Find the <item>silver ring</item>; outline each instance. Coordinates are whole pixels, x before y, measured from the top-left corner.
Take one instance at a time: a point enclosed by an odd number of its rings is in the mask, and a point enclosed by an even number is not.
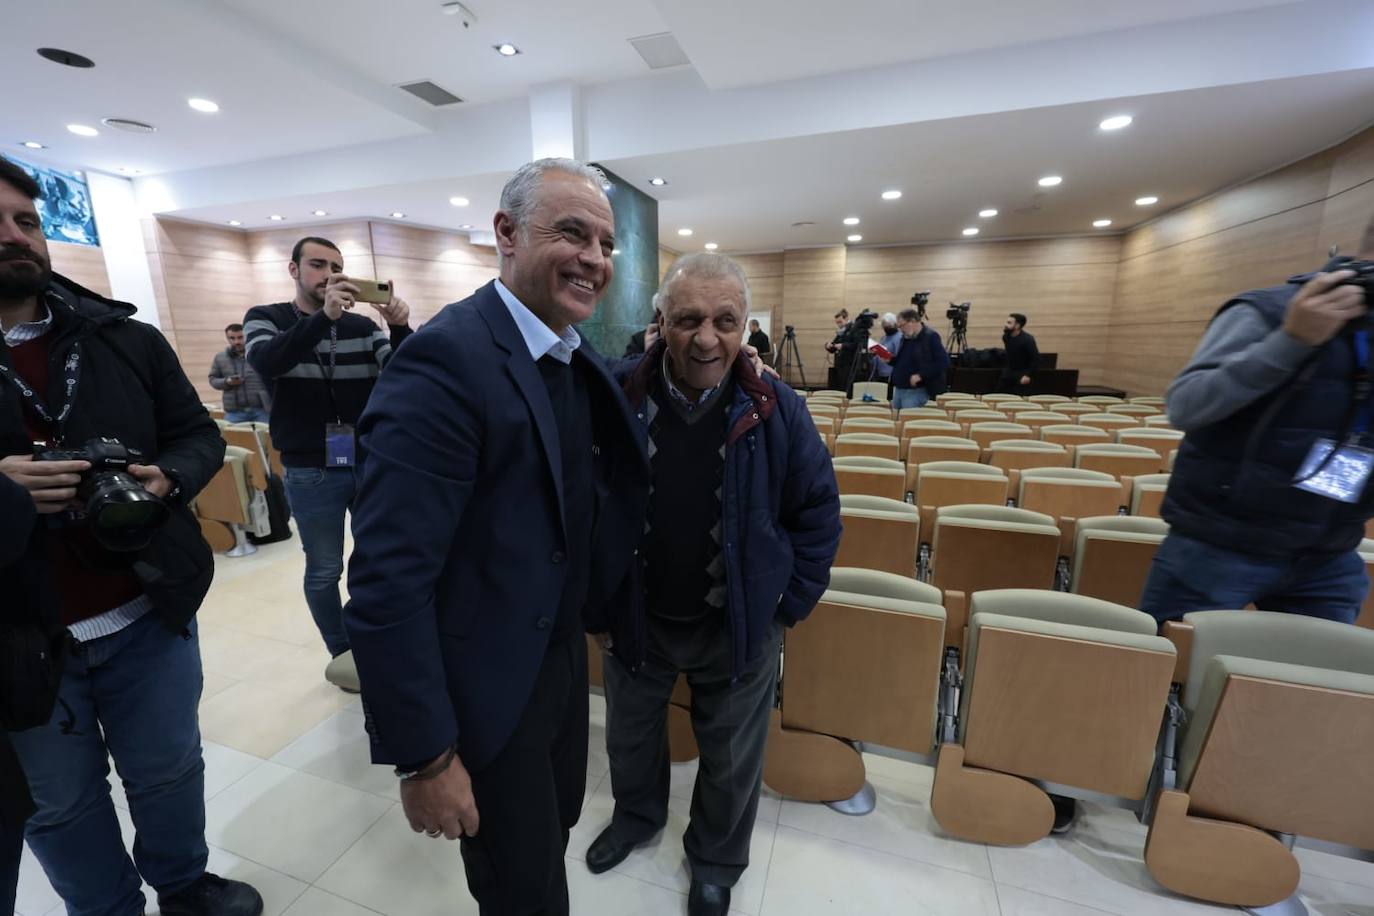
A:
[[[433,830],[426,830],[425,832],[426,836],[433,838],[437,838],[442,834],[442,830],[438,829]]]

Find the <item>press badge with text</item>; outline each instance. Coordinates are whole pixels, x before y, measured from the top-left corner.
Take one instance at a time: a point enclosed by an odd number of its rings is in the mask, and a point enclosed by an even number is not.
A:
[[[351,424],[326,424],[325,431],[325,441],[326,467],[352,467],[355,462],[355,443],[354,428]]]
[[[1356,503],[1361,499],[1374,467],[1374,451],[1365,447],[1349,444],[1338,445],[1331,439],[1321,439],[1316,441],[1297,473],[1294,485],[1300,489],[1347,503]]]

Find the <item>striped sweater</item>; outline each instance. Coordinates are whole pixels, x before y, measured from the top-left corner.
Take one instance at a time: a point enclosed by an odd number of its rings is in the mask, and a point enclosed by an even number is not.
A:
[[[378,379],[394,348],[412,332],[408,326],[389,326],[389,335],[369,319],[349,311],[332,323],[322,310],[303,317],[290,302],[253,307],[246,315],[244,321],[247,360],[270,387],[272,396],[270,427],[273,443],[281,452],[285,466],[323,468],[325,463],[324,437],[326,424],[337,422],[356,424]],[[334,369],[330,371],[332,349]]]

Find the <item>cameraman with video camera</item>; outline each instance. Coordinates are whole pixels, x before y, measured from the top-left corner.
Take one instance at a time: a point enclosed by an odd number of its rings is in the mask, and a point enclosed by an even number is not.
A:
[[[8,730],[38,809],[27,823],[26,839],[70,913],[144,914],[143,881],[155,887],[163,916],[258,916],[264,903],[252,887],[206,873],[204,770],[198,722],[202,669],[194,616],[211,582],[214,560],[187,505],[222,465],[224,443],[165,339],[155,328],[132,319],[135,307],[100,296],[53,273],[35,201],[41,189],[19,166],[0,158],[0,389],[0,474],[29,493],[38,518],[25,556],[0,570],[7,594],[0,620],[0,652],[12,665],[0,671],[0,724]],[[112,756],[125,787],[137,836],[131,861],[124,846],[107,779]]]
[[[1261,610],[1302,614],[1353,623],[1370,585],[1358,552],[1366,521],[1374,516],[1374,488],[1368,486],[1374,459],[1371,443],[1370,329],[1367,315],[1374,283],[1374,261],[1334,257],[1318,272],[1294,276],[1281,286],[1244,292],[1220,307],[1191,359],[1166,392],[1171,423],[1188,434],[1180,446],[1161,513],[1172,529],[1155,556],[1140,606],[1162,622],[1195,610],[1241,608],[1252,602]],[[1371,221],[1361,244],[1360,259],[1374,259],[1374,225]]]

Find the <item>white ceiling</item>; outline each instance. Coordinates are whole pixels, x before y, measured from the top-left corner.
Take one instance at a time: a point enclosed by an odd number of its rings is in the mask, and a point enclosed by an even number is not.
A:
[[[653,0],[699,73],[711,88],[728,88],[996,48],[1287,4],[1293,0],[1151,0],[1147,2],[1060,0],[964,0],[954,3],[926,0],[731,0]]]

